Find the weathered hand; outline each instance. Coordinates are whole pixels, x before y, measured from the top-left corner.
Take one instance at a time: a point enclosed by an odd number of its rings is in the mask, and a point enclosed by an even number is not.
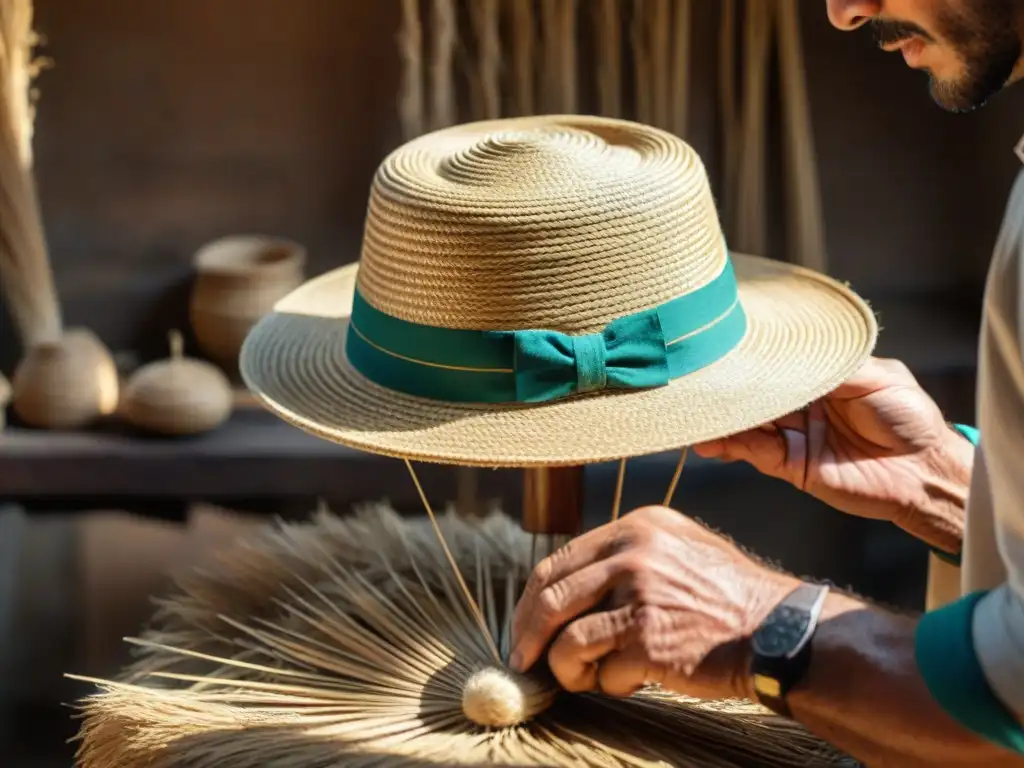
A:
[[[695,452],[704,457],[746,461],[765,474],[785,480],[841,511],[864,517],[890,521],[944,550],[957,551],[960,545],[964,504],[967,496],[974,453],[972,445],[948,427],[938,407],[903,364],[898,361],[872,358],[848,381],[804,412],[792,415],[764,427],[694,447]]]
[[[658,684],[670,690],[706,698],[748,697],[746,640],[770,611],[798,582],[794,577],[773,571],[753,561],[730,542],[687,517],[665,507],[645,507],[575,539],[543,561],[535,569],[514,614],[512,665],[523,672],[533,666],[548,647],[547,658],[552,672],[563,687],[574,692],[597,690],[616,696],[628,696],[646,684]]]

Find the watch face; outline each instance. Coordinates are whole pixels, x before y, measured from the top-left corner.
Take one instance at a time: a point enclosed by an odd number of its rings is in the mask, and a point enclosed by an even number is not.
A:
[[[781,605],[752,636],[752,644],[756,653],[765,656],[784,656],[798,648],[809,627],[810,617],[808,612]]]

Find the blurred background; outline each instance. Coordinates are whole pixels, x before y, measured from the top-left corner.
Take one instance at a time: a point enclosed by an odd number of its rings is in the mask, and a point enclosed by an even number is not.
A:
[[[399,41],[410,3],[321,0],[92,0],[88,3],[36,0],[34,26],[43,39],[37,52],[55,62],[39,76],[33,168],[64,325],[90,328],[124,376],[168,354],[168,331],[181,330],[186,355],[216,361],[215,342],[197,338],[195,253],[225,235],[257,233],[284,239],[274,246],[293,270],[270,281],[312,276],[357,259],[370,180],[379,161],[417,126],[398,105],[409,63]],[[139,632],[172,569],[199,565],[222,543],[273,516],[306,516],[321,500],[341,513],[360,501],[386,498],[399,509],[419,513],[418,499],[401,463],[322,444],[263,413],[235,385],[227,420],[199,436],[160,437],[101,423],[84,428],[39,429],[12,412],[0,437],[0,766],[70,766],[75,725],[66,706],[84,691],[63,674],[113,675],[126,658],[121,638]],[[984,276],[1011,182],[1019,167],[1012,148],[1024,126],[1024,102],[1010,93],[975,115],[952,116],[933,106],[921,75],[874,49],[867,34],[842,34],[829,27],[822,2],[803,2],[799,29],[828,256],[827,271],[872,301],[882,327],[879,355],[903,358],[952,420],[973,423],[976,338]],[[685,470],[675,503],[794,572],[827,579],[888,604],[914,610],[923,605],[927,550],[891,525],[850,519],[746,468],[692,459]],[[698,2],[690,10],[685,137],[703,156],[716,194],[726,200],[720,79],[722,3]],[[467,472],[436,466],[422,470],[428,494],[440,505],[465,495],[518,510],[521,477],[513,471]],[[626,479],[626,507],[660,499],[677,459],[671,454],[632,461]],[[785,238],[776,231],[784,196],[784,160],[771,148],[764,167],[768,255],[785,259]],[[775,56],[766,66],[766,146],[780,146],[787,121]],[[587,468],[588,519],[593,525],[608,513],[617,467],[600,465]],[[10,378],[25,353],[9,313],[0,316],[0,370]],[[450,67],[463,73],[477,54],[472,44],[458,44]],[[599,73],[602,56],[581,42],[578,68]],[[594,112],[583,85],[577,110]],[[453,116],[468,120],[470,108],[459,102]]]

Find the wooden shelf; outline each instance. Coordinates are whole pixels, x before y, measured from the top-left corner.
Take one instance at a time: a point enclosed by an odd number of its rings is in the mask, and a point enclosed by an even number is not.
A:
[[[260,410],[240,409],[217,431],[191,438],[156,438],[139,436],[116,426],[89,432],[48,432],[11,427],[0,433],[0,499],[79,497],[123,497],[215,500],[230,498],[312,498],[373,499],[388,495],[393,499],[417,498],[403,462],[338,446],[305,433]],[[418,473],[431,497],[454,498],[455,468],[439,465],[417,465]],[[487,473],[489,492],[496,481],[498,490],[518,482],[510,472]]]

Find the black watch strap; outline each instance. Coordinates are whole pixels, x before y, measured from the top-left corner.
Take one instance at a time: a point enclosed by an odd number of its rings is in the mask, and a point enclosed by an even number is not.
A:
[[[828,590],[827,586],[804,583],[797,587],[782,600],[760,625],[751,638],[751,672],[753,688],[761,704],[780,715],[790,717],[790,711],[786,699],[787,695],[805,676],[811,660],[811,641],[815,633]]]

